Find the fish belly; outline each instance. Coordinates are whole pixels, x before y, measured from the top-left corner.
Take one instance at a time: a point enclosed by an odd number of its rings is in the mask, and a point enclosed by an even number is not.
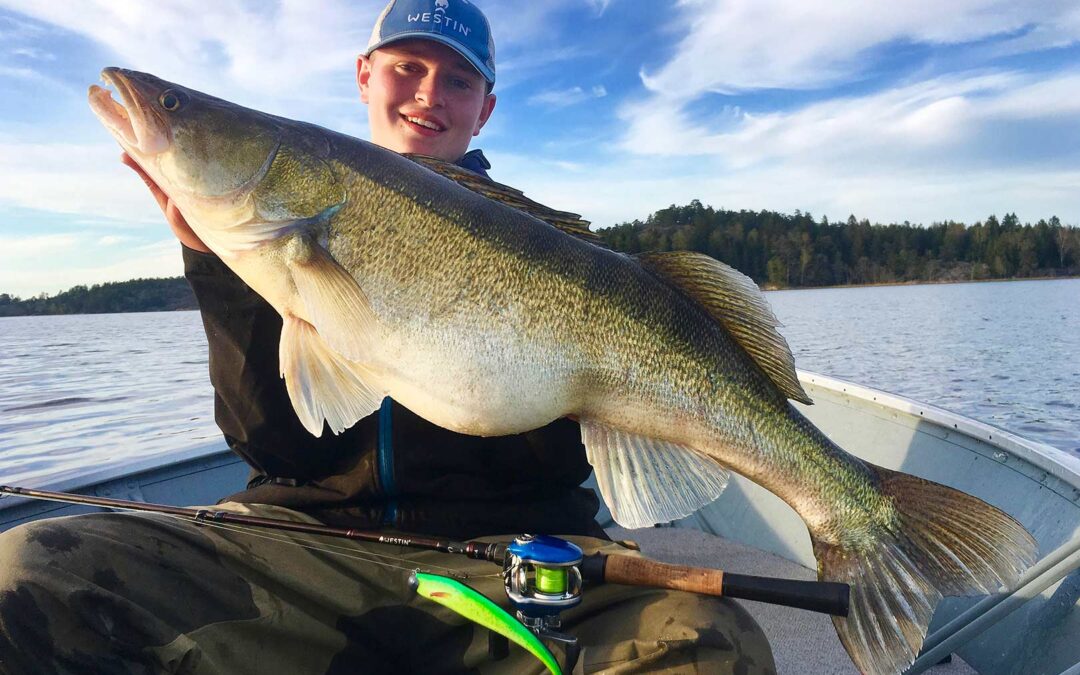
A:
[[[381,343],[380,361],[375,370],[380,373],[383,386],[390,396],[429,421],[457,432],[481,436],[493,436],[520,433],[540,427],[574,410],[573,369],[563,354],[523,343],[512,336],[477,330],[470,334],[434,329],[429,325],[420,330],[402,330],[386,336]]]

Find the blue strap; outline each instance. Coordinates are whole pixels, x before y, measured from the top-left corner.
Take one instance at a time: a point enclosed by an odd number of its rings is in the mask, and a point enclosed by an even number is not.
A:
[[[385,397],[380,407],[379,416],[378,447],[377,452],[379,480],[387,499],[382,518],[382,524],[390,526],[396,524],[398,512],[396,499],[392,499],[397,493],[394,471],[392,432],[392,408],[393,400],[389,397]]]
[[[392,406],[393,402],[390,397],[385,397],[381,403],[379,415],[378,450],[378,467],[380,483],[386,496],[392,497],[397,495],[394,472],[392,422]]]

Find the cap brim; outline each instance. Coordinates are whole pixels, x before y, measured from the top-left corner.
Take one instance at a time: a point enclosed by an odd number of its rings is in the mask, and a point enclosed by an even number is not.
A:
[[[407,39],[424,39],[439,42],[451,48],[469,62],[482,76],[490,85],[495,83],[495,73],[474,55],[455,41],[440,34],[422,31],[413,32],[399,33],[368,46],[365,56],[370,56],[371,52],[381,47]]]

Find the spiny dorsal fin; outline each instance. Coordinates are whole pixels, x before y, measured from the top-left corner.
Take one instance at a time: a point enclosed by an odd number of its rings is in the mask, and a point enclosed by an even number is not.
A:
[[[726,330],[788,398],[807,404],[813,403],[800,384],[795,369],[793,358],[785,338],[775,329],[780,325],[757,285],[746,275],[704,254],[686,251],[640,254],[635,257],[645,268],[671,282],[701,305],[712,317],[721,322]]]
[[[597,234],[589,230],[589,222],[584,220],[577,214],[555,210],[529,199],[519,190],[502,184],[446,161],[425,155],[413,154],[404,154],[407,158],[487,198],[501,203],[529,214],[567,233],[598,245],[601,240]]]

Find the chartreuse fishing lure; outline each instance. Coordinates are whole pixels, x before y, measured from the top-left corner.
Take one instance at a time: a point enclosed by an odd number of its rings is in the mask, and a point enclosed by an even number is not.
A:
[[[551,651],[528,629],[508,613],[489,599],[468,586],[451,578],[419,572],[414,572],[409,580],[410,586],[417,594],[440,604],[469,620],[504,636],[524,648],[535,656],[555,675],[561,675],[562,671]]]

